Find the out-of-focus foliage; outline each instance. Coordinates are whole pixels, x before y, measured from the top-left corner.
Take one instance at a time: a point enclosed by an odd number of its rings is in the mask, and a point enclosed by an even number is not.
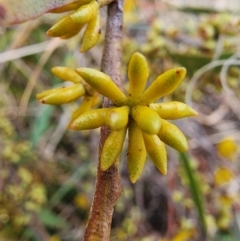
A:
[[[231,161],[235,159],[233,158],[236,156],[239,146],[237,142],[232,138],[227,138],[226,136],[226,138],[222,140],[217,144],[217,148],[219,155],[228,159]]]
[[[33,241],[38,240],[63,241],[82,240],[95,183],[96,167],[98,147],[98,131],[80,133],[66,130],[72,111],[76,108],[75,104],[56,108],[40,107],[35,98],[35,94],[47,89],[61,86],[61,82],[51,74],[51,67],[59,65],[75,68],[84,67],[99,68],[101,59],[104,30],[99,44],[86,54],[78,54],[80,35],[66,41],[46,38],[45,33],[58,17],[51,14],[40,19],[7,29],[0,28],[0,170],[0,241]],[[200,113],[196,119],[180,121],[176,123],[188,137],[190,149],[189,164],[201,194],[202,202],[207,229],[207,240],[219,241],[230,240],[240,240],[239,226],[240,198],[239,167],[240,125],[239,100],[240,96],[239,43],[239,14],[227,13],[211,13],[201,12],[197,15],[175,9],[160,1],[129,1],[129,5],[125,7],[124,43],[123,72],[132,53],[141,50],[147,57],[152,74],[150,80],[154,79],[158,73],[179,65],[188,67],[189,78],[174,95],[165,97],[168,101],[188,99],[188,103]],[[134,186],[129,183],[126,171],[126,161],[121,162],[123,194],[116,206],[112,226],[112,240],[126,241],[169,241],[204,240],[199,225],[199,215],[190,190],[190,180],[176,152],[168,149],[169,173],[163,178],[149,161],[146,165],[143,176]],[[105,22],[105,13],[103,9],[101,27]],[[32,50],[31,46],[37,43],[44,43],[36,46]],[[222,18],[225,22],[219,25]]]

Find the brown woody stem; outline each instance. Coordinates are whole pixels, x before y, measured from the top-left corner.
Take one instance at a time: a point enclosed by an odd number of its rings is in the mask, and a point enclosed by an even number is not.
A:
[[[107,5],[114,1],[115,0],[98,0],[100,7],[106,6]]]
[[[122,193],[118,160],[117,160],[115,164],[106,171],[102,171],[99,164],[98,169],[94,197],[86,230],[84,241],[108,241],[110,238],[111,225],[114,206]],[[108,15],[104,50],[102,60],[102,71],[109,75],[118,86],[121,87],[121,68],[122,46],[122,20],[123,0],[116,0],[109,5],[108,6]],[[99,161],[101,154],[103,145],[110,132],[108,128],[104,126],[101,130],[101,134],[99,146]],[[108,107],[114,104],[108,99],[104,98],[103,107]]]

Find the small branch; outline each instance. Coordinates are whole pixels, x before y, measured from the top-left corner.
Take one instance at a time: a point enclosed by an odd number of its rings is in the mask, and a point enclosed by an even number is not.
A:
[[[85,235],[84,241],[108,241],[110,238],[111,225],[114,206],[122,193],[118,160],[117,160],[115,165],[111,166],[106,172],[102,172],[98,164],[98,170],[94,198],[92,205]],[[110,76],[118,86],[121,86],[121,68],[122,46],[122,10],[123,0],[116,0],[108,6],[108,16],[104,50],[102,60],[102,71]],[[99,146],[99,160],[101,155],[103,145],[110,132],[108,128],[104,126],[101,130],[101,134]],[[105,98],[104,97],[103,107],[108,107],[114,105],[111,101]]]
[[[10,50],[0,53],[0,64],[9,61],[11,61],[22,58],[26,56],[32,55],[46,51],[50,50],[52,47],[48,44],[52,41],[51,40],[40,43],[32,45]],[[64,43],[64,41],[61,42]]]
[[[103,72],[104,72],[110,76],[116,84],[120,87],[121,85],[121,68],[122,46],[122,4],[123,0],[117,0],[115,1],[109,5],[108,10],[108,16],[106,33],[104,51],[103,50],[102,64],[101,68]]]

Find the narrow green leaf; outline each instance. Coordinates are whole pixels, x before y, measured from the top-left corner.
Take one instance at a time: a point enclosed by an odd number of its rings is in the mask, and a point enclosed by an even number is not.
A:
[[[40,139],[43,135],[50,125],[50,118],[52,114],[54,108],[53,106],[43,105],[41,108],[39,115],[36,117],[32,127],[31,128],[30,140],[31,140],[33,147],[37,145]]]
[[[60,202],[64,197],[76,184],[80,180],[89,173],[89,169],[88,164],[81,164],[81,166],[73,172],[69,179],[58,189],[56,191],[50,199],[48,203],[48,206],[52,208]]]
[[[202,7],[195,7],[185,6],[187,7],[183,7],[179,8],[179,10],[184,12],[196,14],[208,14],[215,13],[219,13],[221,12],[217,10],[212,8]]]
[[[194,202],[198,213],[201,230],[203,236],[207,235],[206,234],[206,224],[204,210],[202,199],[202,196],[199,188],[199,184],[196,178],[196,176],[193,169],[191,168],[190,164],[190,160],[187,154],[185,153],[180,153],[180,158],[182,161],[184,170],[189,181],[189,187],[192,194],[193,200]]]
[[[226,231],[218,231],[216,235],[214,240],[219,241],[233,241],[240,240],[236,237],[235,237],[230,233]]]
[[[60,228],[65,226],[66,224],[65,220],[58,216],[49,209],[48,208],[44,208],[38,213],[39,217],[43,224],[49,227],[57,228],[58,227]]]
[[[22,235],[23,240],[26,240],[39,241],[39,240],[36,234],[32,228],[31,227],[27,227]]]

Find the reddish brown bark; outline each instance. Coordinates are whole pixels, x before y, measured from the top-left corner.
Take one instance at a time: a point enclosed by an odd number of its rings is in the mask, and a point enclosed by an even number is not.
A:
[[[95,191],[94,198],[91,209],[86,231],[84,241],[108,241],[110,238],[111,225],[114,206],[122,192],[119,170],[118,159],[115,164],[106,171],[102,172],[98,164],[98,170]],[[109,75],[120,88],[121,84],[121,68],[122,46],[122,10],[123,0],[116,0],[108,6],[108,14],[105,44],[102,61],[102,71]],[[110,132],[107,127],[102,127],[99,148],[99,160],[101,155],[103,145]],[[111,101],[105,98],[103,102],[103,107],[108,107],[112,105]]]

